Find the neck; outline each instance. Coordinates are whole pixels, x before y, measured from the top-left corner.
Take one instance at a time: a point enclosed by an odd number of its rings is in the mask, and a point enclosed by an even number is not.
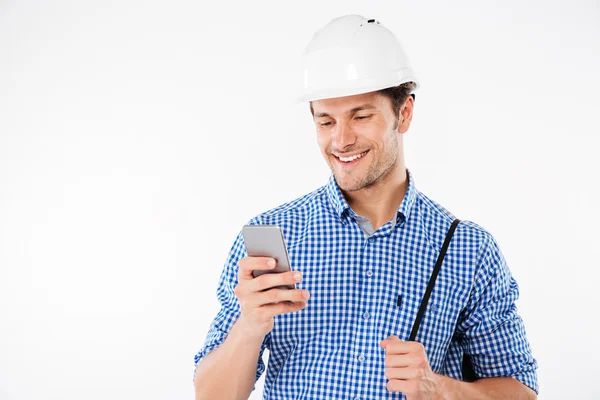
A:
[[[369,219],[372,225],[374,230],[376,230],[383,225],[396,216],[397,210],[405,196],[408,186],[408,174],[403,163],[398,163],[395,167],[370,186],[357,191],[347,192],[343,192],[345,198],[349,205],[356,213]]]

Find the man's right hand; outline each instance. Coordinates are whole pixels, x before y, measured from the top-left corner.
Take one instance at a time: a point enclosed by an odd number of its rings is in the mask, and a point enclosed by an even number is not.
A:
[[[251,271],[258,270],[270,270],[275,268],[275,259],[267,257],[244,257],[239,263],[238,284],[234,291],[239,301],[241,309],[240,321],[244,325],[246,333],[263,337],[273,329],[274,323],[274,316],[281,314],[298,311],[306,307],[310,295],[307,290],[293,289],[278,289],[273,287],[301,282],[302,277],[296,278],[295,275],[301,273],[297,271],[291,271],[280,273],[266,273],[254,278]]]

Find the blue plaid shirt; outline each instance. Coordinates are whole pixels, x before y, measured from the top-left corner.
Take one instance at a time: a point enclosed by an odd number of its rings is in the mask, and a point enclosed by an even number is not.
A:
[[[307,307],[300,311],[276,316],[273,330],[265,336],[257,362],[256,381],[265,371],[263,350],[270,349],[263,395],[263,399],[406,399],[403,393],[387,391],[384,370],[384,351],[378,343],[392,334],[407,341],[425,290],[447,232],[455,216],[416,189],[412,173],[407,169],[409,185],[396,217],[368,236],[356,222],[359,216],[349,207],[332,175],[326,185],[311,193],[259,215],[251,220],[249,224],[275,224],[282,228],[287,245],[292,268],[302,271],[303,279],[296,287],[311,292]],[[469,354],[477,377],[513,377],[538,392],[537,361],[532,355],[524,325],[515,305],[520,291],[493,236],[474,222],[461,220],[450,243],[416,338],[425,348],[432,371],[457,379],[462,379],[461,366],[463,353]],[[246,253],[241,232],[233,244],[219,281],[217,294],[221,307],[209,328],[204,346],[195,356],[195,366],[209,352],[223,342],[241,312],[234,290],[237,284],[238,262]]]

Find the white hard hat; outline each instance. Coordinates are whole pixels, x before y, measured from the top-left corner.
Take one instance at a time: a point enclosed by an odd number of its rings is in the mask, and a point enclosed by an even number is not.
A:
[[[304,84],[296,100],[300,102],[353,95],[370,92],[414,81],[417,89],[419,84],[401,44],[394,34],[375,19],[367,19],[359,15],[347,15],[334,19],[321,29],[315,33],[302,56],[302,64]]]

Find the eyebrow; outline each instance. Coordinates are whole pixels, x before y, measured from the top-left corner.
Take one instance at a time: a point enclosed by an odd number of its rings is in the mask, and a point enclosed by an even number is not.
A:
[[[365,104],[355,107],[345,112],[350,115],[362,110],[372,109],[376,109],[378,108],[371,104]],[[330,117],[330,115],[326,113],[320,112],[321,113],[316,113],[314,114],[314,118],[326,117]]]

